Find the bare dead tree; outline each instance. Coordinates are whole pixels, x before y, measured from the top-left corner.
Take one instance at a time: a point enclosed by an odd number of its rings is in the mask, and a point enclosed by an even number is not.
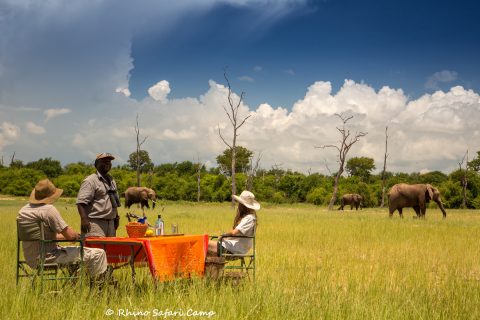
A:
[[[246,121],[251,115],[243,117],[239,116],[240,107],[245,94],[243,90],[237,102],[234,101],[232,89],[227,75],[226,70],[224,72],[224,77],[227,83],[228,89],[228,108],[223,106],[225,112],[233,128],[232,142],[228,143],[222,134],[219,125],[218,128],[218,133],[220,137],[223,142],[231,151],[232,156],[231,163],[231,168],[232,176],[231,174],[232,184],[232,194],[236,194],[236,183],[235,179],[236,171],[236,147],[237,139],[239,135],[238,132],[240,128],[244,125]],[[232,206],[234,206],[234,201],[232,198]]]
[[[256,174],[259,167],[260,161],[262,156],[262,152],[260,151],[256,159],[250,158],[250,167],[247,173],[247,180],[246,189],[250,191],[254,190],[253,189],[253,184],[254,178]]]
[[[385,147],[384,162],[382,174],[382,197],[380,206],[382,209],[385,205],[386,182],[386,163],[388,155],[387,151],[388,149],[388,126],[386,126],[385,129]]]
[[[200,202],[201,194],[201,170],[203,166],[203,163],[200,162],[199,157],[198,155],[197,157],[197,163],[195,164],[196,168],[197,178],[197,202]]]
[[[147,178],[146,187],[151,188],[152,188],[153,177],[154,175],[153,170],[149,170],[147,176]]]
[[[14,151],[10,161],[10,168],[14,162],[15,158],[15,151]]]
[[[280,179],[282,175],[283,169],[280,167],[284,164],[281,163],[281,164],[274,163],[276,164],[272,165],[272,170],[274,171],[275,181],[275,191],[277,191],[277,187],[279,183]]]
[[[463,171],[462,165],[465,163],[464,175],[463,175],[461,183],[462,185],[462,201],[461,208],[465,209],[467,206],[467,183],[468,165],[468,148],[463,158],[459,163],[458,161],[460,171]]]
[[[350,130],[346,126],[348,121],[354,117],[352,116],[347,116],[340,114],[335,113],[336,116],[339,117],[342,123],[342,128],[337,127],[337,129],[341,135],[341,140],[339,146],[335,145],[327,145],[317,146],[314,148],[333,148],[337,149],[338,153],[338,157],[339,169],[335,177],[334,184],[333,194],[328,207],[329,210],[332,210],[337,198],[338,190],[338,186],[340,177],[344,171],[344,166],[348,152],[353,145],[354,144],[359,141],[359,139],[368,134],[363,132],[356,132],[352,137]]]
[[[135,128],[136,136],[136,167],[137,183],[137,187],[141,187],[140,170],[140,153],[141,147],[148,137],[144,137],[141,141],[140,138],[140,131],[138,119],[138,113],[136,116],[136,124]]]
[[[328,166],[327,160],[325,159],[324,158],[324,163],[325,167],[331,177],[332,173]]]

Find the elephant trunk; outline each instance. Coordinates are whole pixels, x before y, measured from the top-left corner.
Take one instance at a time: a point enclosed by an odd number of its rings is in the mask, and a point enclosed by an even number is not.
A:
[[[152,210],[155,208],[156,202],[155,200],[152,200]]]
[[[443,216],[443,218],[446,218],[446,212],[444,208],[443,203],[442,204],[441,200],[440,200],[436,201],[436,202],[442,212]]]

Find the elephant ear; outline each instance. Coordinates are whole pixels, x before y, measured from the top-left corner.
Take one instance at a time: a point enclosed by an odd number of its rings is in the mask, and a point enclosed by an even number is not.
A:
[[[140,195],[143,200],[147,200],[148,198],[147,190],[143,189],[140,193]]]
[[[429,199],[433,199],[434,194],[433,193],[433,189],[432,185],[428,184],[426,184],[426,188],[427,190],[426,194],[427,194]]]

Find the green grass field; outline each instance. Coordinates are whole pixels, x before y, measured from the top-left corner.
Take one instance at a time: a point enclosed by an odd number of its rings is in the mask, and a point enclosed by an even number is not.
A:
[[[116,274],[120,281],[119,288],[110,287],[103,291],[91,290],[86,286],[79,288],[64,287],[60,294],[48,293],[38,294],[31,290],[29,282],[25,279],[19,287],[15,287],[15,265],[16,243],[15,216],[27,199],[0,197],[0,216],[3,223],[0,234],[1,269],[0,319],[89,319],[144,318],[175,319],[183,318],[204,319],[456,319],[480,319],[480,211],[447,210],[448,218],[444,221],[439,210],[428,208],[425,220],[413,219],[413,210],[406,209],[402,220],[397,214],[390,220],[386,209],[367,209],[360,211],[332,211],[308,205],[276,206],[265,205],[258,213],[259,223],[257,234],[257,275],[255,283],[246,281],[238,287],[226,284],[217,285],[198,279],[165,283],[155,287],[146,268],[139,269],[137,285],[130,284],[128,270]],[[148,212],[149,222],[154,222],[157,213],[161,213],[168,231],[171,223],[178,223],[181,233],[196,234],[200,233],[217,234],[230,229],[234,214],[227,203],[219,204],[165,203],[157,210]],[[67,222],[79,230],[79,219],[73,200],[60,199],[56,205]],[[122,207],[119,235],[124,237],[125,211]]]

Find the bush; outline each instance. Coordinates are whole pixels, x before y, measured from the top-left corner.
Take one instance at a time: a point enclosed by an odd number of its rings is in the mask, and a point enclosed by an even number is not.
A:
[[[5,168],[0,170],[0,193],[15,195],[20,196],[26,196],[30,194],[37,182],[42,179],[46,178],[44,173],[38,170],[26,168],[21,168],[15,169],[9,168]]]
[[[325,188],[321,187],[317,187],[309,192],[307,195],[306,200],[309,204],[310,203],[317,205],[324,205],[328,202],[327,198],[330,194],[329,193]]]

